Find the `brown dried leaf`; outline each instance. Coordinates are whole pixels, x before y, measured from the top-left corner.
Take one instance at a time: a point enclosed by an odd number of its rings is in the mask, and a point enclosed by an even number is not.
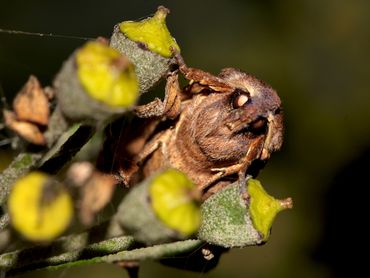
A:
[[[14,100],[13,104],[13,108],[17,116],[18,120],[27,121],[42,125],[47,125],[49,120],[49,103],[48,98],[36,77],[31,75],[27,82],[24,86],[19,92]]]
[[[81,190],[82,199],[80,209],[80,218],[81,222],[85,225],[91,225],[93,222],[95,214],[104,208],[110,201],[116,185],[117,181],[113,176],[104,174],[100,172],[95,171],[91,177]]]
[[[21,121],[17,121],[15,113],[10,111],[4,110],[3,113],[5,121],[5,124],[11,129],[26,140],[34,144],[39,145],[44,145],[46,144],[46,140],[43,134],[39,129],[37,125],[27,122]]]

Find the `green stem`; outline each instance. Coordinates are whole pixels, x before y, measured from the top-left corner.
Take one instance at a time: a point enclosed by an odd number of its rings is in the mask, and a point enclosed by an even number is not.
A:
[[[203,241],[194,239],[179,241],[171,243],[157,245],[149,247],[142,248],[126,251],[122,251],[115,254],[105,256],[100,258],[101,262],[114,263],[120,261],[140,261],[149,259],[153,260],[157,260],[176,256],[176,255],[188,252],[195,249],[205,243]]]
[[[57,265],[61,265],[72,262],[77,262],[88,259],[94,260],[97,257],[117,252],[131,248],[135,244],[133,237],[129,236],[125,236],[114,238],[91,244],[81,248],[76,248],[85,240],[80,240],[86,235],[82,234],[77,236],[77,238],[68,237],[77,243],[77,245],[73,244],[76,249],[71,251],[55,255],[54,244],[47,247],[40,246],[18,251],[7,253],[0,256],[0,268],[6,270],[8,275],[13,275],[28,271]],[[68,249],[74,249],[70,246],[64,246]],[[52,255],[46,257],[46,256],[44,256],[49,253]],[[69,244],[66,239],[64,243]],[[36,252],[36,256],[32,255]]]
[[[186,240],[171,243],[158,245],[130,250],[121,251],[115,254],[98,257],[94,257],[89,259],[82,259],[76,256],[76,252],[65,253],[65,254],[45,260],[43,265],[34,265],[27,269],[13,269],[6,274],[8,275],[13,275],[30,270],[35,270],[43,268],[50,270],[54,270],[81,265],[87,265],[104,262],[109,263],[124,261],[160,260],[171,257],[172,258],[178,255],[192,251],[200,247],[204,242],[200,240]],[[93,246],[94,248],[98,248],[102,242]],[[108,239],[105,243],[110,243]],[[122,249],[128,249],[127,247]]]
[[[17,156],[15,158],[9,166],[0,175],[0,205],[3,205],[6,201],[11,189],[13,183],[21,176],[25,174],[33,167],[34,167],[41,157],[43,155],[39,153],[34,153],[24,152],[26,153],[21,153]]]
[[[8,225],[10,221],[8,213],[6,213],[0,216],[0,231],[3,231]]]

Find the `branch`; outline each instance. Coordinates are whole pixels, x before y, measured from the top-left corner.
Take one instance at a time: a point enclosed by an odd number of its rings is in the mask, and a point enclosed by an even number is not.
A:
[[[93,244],[82,250],[65,253],[58,256],[52,257],[32,265],[22,268],[14,268],[6,273],[8,275],[14,275],[28,271],[40,269],[56,270],[58,269],[80,265],[86,265],[104,262],[109,263],[116,263],[122,261],[131,261],[158,260],[168,258],[172,258],[197,249],[205,243],[200,240],[188,240],[165,244],[158,245],[131,250],[126,250],[134,243],[132,237],[120,237]],[[106,252],[106,250],[113,250],[111,247],[115,245],[117,243],[116,250],[119,249],[123,250],[115,254],[97,257],[93,255],[99,252]]]
[[[26,173],[33,167],[34,167],[39,160],[43,155],[39,153],[32,153],[26,152],[24,153],[20,153],[13,161],[8,168],[3,171],[0,175],[0,205],[3,205],[6,201],[11,189],[12,185],[18,178]]]
[[[51,266],[64,265],[67,263],[76,262],[83,264],[83,260],[99,260],[98,258],[104,255],[113,253],[128,249],[134,245],[134,239],[130,236],[124,236],[110,239],[88,245],[84,247],[82,243],[88,240],[87,233],[75,236],[70,236],[47,247],[39,246],[4,254],[0,256],[0,268],[5,270],[7,275],[12,275],[23,272],[47,267]],[[62,250],[67,252],[63,253]]]

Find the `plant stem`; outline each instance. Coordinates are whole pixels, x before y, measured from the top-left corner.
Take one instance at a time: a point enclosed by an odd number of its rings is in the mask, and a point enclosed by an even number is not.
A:
[[[200,240],[188,240],[130,250],[136,244],[132,236],[122,236],[116,238],[110,239],[89,245],[84,248],[41,259],[30,261],[23,265],[19,263],[19,259],[23,256],[21,252],[35,252],[35,248],[26,250],[7,253],[0,256],[0,267],[6,271],[6,275],[14,275],[32,270],[43,269],[55,270],[57,269],[79,265],[85,265],[102,262],[113,263],[124,261],[140,261],[149,259],[156,260],[172,257],[194,250],[204,243]]]
[[[60,255],[71,259],[70,261],[64,260],[64,261],[57,258],[51,258],[50,260],[46,261],[44,266],[48,265],[43,269],[54,270],[80,265],[87,265],[104,262],[109,263],[115,263],[121,261],[127,261],[158,260],[179,255],[194,250],[205,243],[200,240],[186,240],[171,243],[158,245],[130,250],[121,251],[115,254],[87,259],[82,259],[74,260],[73,254],[67,254]],[[35,266],[29,269],[21,269],[9,271],[7,274],[12,275],[29,270],[36,270],[42,268],[42,266]]]
[[[3,205],[6,201],[11,189],[13,183],[21,176],[25,174],[33,167],[34,167],[37,162],[41,158],[42,154],[38,153],[33,153],[25,152],[18,154],[12,162],[0,175],[0,205]]]
[[[125,250],[133,246],[135,242],[132,236],[123,236],[102,241],[88,245],[87,243],[89,234],[87,233],[77,235],[69,236],[61,239],[48,246],[37,246],[4,254],[0,256],[0,268],[9,272],[6,274],[13,274],[41,268],[53,265],[58,265],[83,259],[88,259]]]

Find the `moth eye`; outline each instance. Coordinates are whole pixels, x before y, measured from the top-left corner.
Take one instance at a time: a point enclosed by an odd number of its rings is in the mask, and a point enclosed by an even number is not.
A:
[[[248,93],[244,92],[238,92],[236,96],[234,96],[232,103],[233,108],[239,108],[243,106],[250,101],[250,98]]]

